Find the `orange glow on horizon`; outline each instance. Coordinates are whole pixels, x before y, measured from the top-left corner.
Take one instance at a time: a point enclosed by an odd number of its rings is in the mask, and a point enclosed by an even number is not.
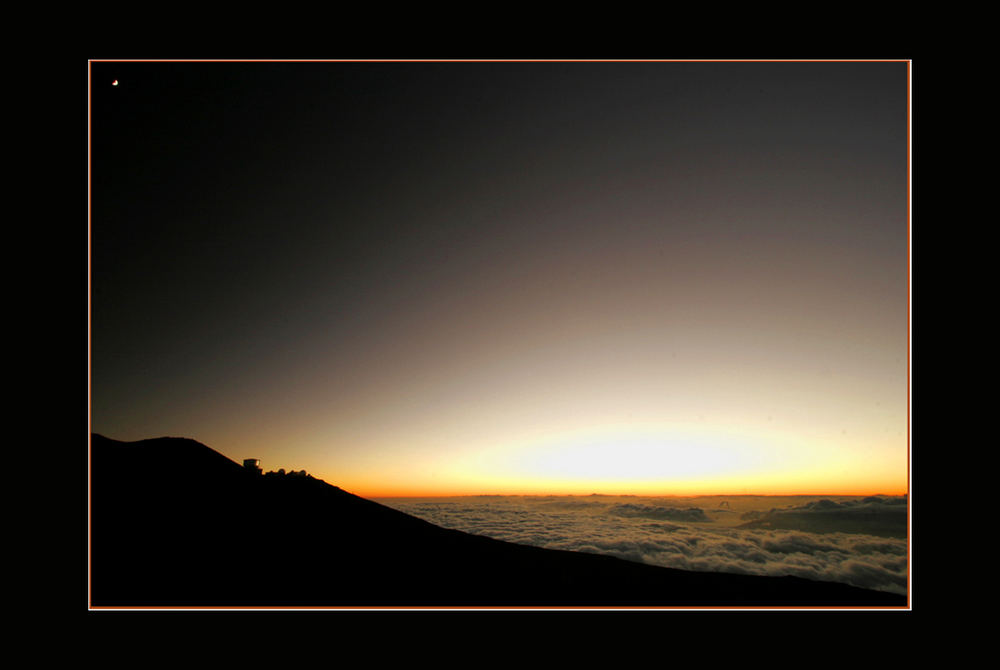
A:
[[[590,425],[586,430],[540,431],[506,443],[464,442],[461,447],[441,450],[417,447],[389,463],[378,459],[342,463],[336,468],[320,468],[315,476],[362,497],[434,497],[493,495],[629,495],[654,496],[749,495],[902,495],[908,491],[905,462],[886,448],[891,442],[860,438],[853,443],[836,439],[813,439],[805,450],[799,438],[764,429],[727,430],[679,423],[669,425],[648,423],[643,426]],[[372,442],[369,454],[387,451],[385,446]],[[859,464],[867,453],[869,458],[862,469]]]
[[[902,496],[908,493],[905,487],[858,487],[803,489],[792,486],[770,489],[710,487],[689,490],[678,487],[662,487],[656,490],[644,490],[601,487],[567,489],[536,487],[513,487],[509,489],[484,491],[465,488],[452,488],[444,489],[356,487],[342,485],[323,477],[318,477],[348,492],[363,498],[373,499],[390,498],[421,498],[499,496],[569,496],[584,497],[592,495],[605,496],[688,497],[715,496],[891,496]]]
[[[316,477],[355,495],[366,498],[422,498],[472,496],[617,496],[621,495],[679,497],[708,496],[868,496],[876,495],[897,496],[909,494],[905,479],[859,477],[855,482],[822,477],[782,480],[777,477],[759,476],[742,480],[734,478],[703,479],[687,481],[625,481],[603,480],[565,481],[539,479],[511,480],[479,486],[465,482],[456,481],[433,484],[421,484],[375,477],[355,479],[312,473]]]
[[[302,433],[278,455],[268,453],[264,439],[257,445],[233,439],[239,450],[227,449],[222,440],[208,443],[238,462],[245,457],[262,457],[264,469],[307,470],[312,476],[364,498],[479,496],[488,495],[533,496],[631,495],[636,496],[799,496],[842,496],[905,495],[908,487],[905,449],[894,449],[895,439],[880,438],[873,430],[850,439],[831,435],[805,437],[801,431],[783,432],[763,425],[724,429],[697,424],[632,421],[629,425],[599,422],[574,430],[539,429],[510,434],[510,440],[496,441],[494,437],[447,436],[442,428],[437,440],[388,433],[379,439],[359,436],[346,440],[334,434]],[[350,450],[338,446],[342,439],[355,447]]]

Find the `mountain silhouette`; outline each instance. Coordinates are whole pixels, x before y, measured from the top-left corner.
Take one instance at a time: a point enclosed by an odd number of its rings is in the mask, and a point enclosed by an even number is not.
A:
[[[458,606],[906,606],[905,596],[792,577],[774,577],[685,571],[637,563],[612,557],[520,545],[443,528],[349,493],[313,477],[256,474],[197,441],[170,437],[122,443],[93,433],[91,442],[90,577],[92,607]]]

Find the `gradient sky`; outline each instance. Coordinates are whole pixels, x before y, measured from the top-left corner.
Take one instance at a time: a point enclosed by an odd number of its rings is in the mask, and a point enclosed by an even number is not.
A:
[[[907,489],[907,63],[95,63],[91,67],[92,430],[115,439],[134,440],[168,435],[195,438],[235,460],[260,457],[264,469],[302,469],[356,494],[372,496],[484,493],[787,494],[901,494]]]

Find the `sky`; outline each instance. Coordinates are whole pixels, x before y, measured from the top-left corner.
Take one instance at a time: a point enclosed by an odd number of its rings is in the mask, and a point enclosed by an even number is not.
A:
[[[371,497],[485,494],[792,495],[899,495],[907,492],[908,76],[907,62],[534,62],[269,62],[91,62],[90,71],[91,430],[126,441],[165,436],[191,437],[236,460],[259,458],[264,469],[303,470],[351,492]]]

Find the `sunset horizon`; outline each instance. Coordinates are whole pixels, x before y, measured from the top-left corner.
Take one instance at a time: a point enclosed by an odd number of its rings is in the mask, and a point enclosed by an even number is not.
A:
[[[681,482],[657,480],[620,481],[599,479],[563,481],[525,478],[507,483],[493,483],[480,486],[458,479],[453,484],[419,486],[403,483],[393,486],[386,484],[394,478],[384,475],[387,469],[371,474],[353,476],[311,467],[301,462],[261,461],[259,466],[266,472],[286,471],[291,472],[304,471],[311,476],[360,496],[374,499],[515,496],[546,496],[675,497],[679,498],[756,496],[761,497],[840,497],[905,496],[909,493],[906,478],[894,484],[890,478],[883,480],[873,477],[848,477],[843,484],[830,483],[828,473],[817,475],[820,481],[808,484],[809,478],[798,475],[783,483],[776,476],[764,474],[756,478],[731,477],[718,484],[707,478]],[[237,463],[253,457],[252,450],[234,450],[230,453],[209,444],[204,444]],[[124,441],[175,437],[203,442],[194,437],[163,435]]]
[[[96,60],[88,62],[90,127],[89,296],[89,431],[125,443],[171,435],[196,440],[237,463],[258,458],[264,471],[301,471],[363,498],[382,500],[489,496],[804,497],[766,508],[658,504],[554,507],[574,529],[586,521],[602,533],[647,533],[658,542],[679,537],[676,524],[705,524],[727,532],[890,533],[875,571],[900,589],[900,519],[911,492],[910,413],[910,64],[908,60],[810,61],[160,61]],[[448,517],[448,506],[402,502],[400,509],[475,532],[511,532],[521,514],[542,520],[547,508],[538,501]],[[853,526],[862,508],[892,519],[892,528]],[[579,547],[612,546],[611,540],[579,536]]]

